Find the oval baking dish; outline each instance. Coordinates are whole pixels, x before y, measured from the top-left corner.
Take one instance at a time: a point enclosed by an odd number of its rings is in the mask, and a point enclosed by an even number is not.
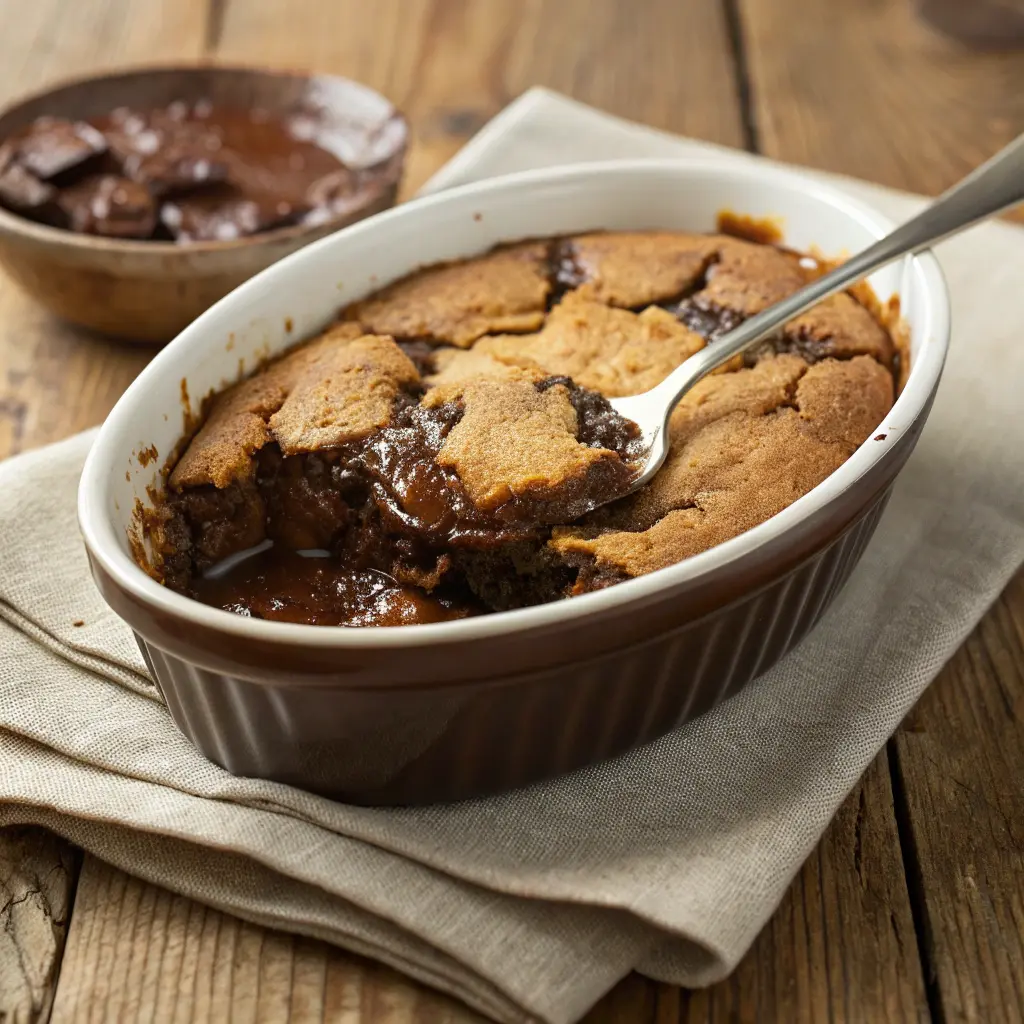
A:
[[[261,360],[324,327],[340,307],[425,264],[476,255],[503,241],[597,229],[713,230],[719,210],[780,218],[786,245],[832,256],[857,250],[891,229],[885,218],[836,190],[788,170],[703,161],[621,161],[515,174],[421,199],[337,233],[276,264],[230,294],[183,332],[135,381],[106,420],[83,471],[78,513],[94,576],[104,597],[131,626],[177,725],[206,755],[236,774],[267,777],[361,803],[416,803],[457,799],[513,787],[601,760],[655,738],[726,698],[781,658],[817,621],[854,568],[879,519],[893,481],[917,441],[939,380],[949,337],[948,297],[938,264],[928,253],[887,269],[870,280],[881,300],[895,294],[910,330],[911,372],[903,391],[877,432],[825,481],[764,524],[679,564],[602,591],[543,606],[438,624],[366,629],[296,625],[245,618],[192,601],[159,585],[134,564],[127,537],[135,506],[159,480],[158,466],[182,435],[182,394],[198,399],[254,368]]]

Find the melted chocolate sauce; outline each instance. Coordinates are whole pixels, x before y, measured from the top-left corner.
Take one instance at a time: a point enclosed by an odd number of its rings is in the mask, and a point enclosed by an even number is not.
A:
[[[561,565],[553,565],[544,548],[551,525],[570,522],[588,509],[595,495],[611,500],[628,490],[639,453],[639,429],[614,412],[602,396],[576,387],[567,377],[540,381],[538,389],[565,386],[577,411],[580,442],[618,452],[622,458],[598,464],[601,478],[569,481],[547,500],[514,499],[483,511],[468,497],[454,471],[437,464],[436,455],[463,412],[455,402],[428,409],[410,395],[399,398],[391,423],[360,443],[334,450],[286,457],[272,444],[258,453],[256,481],[223,489],[193,488],[173,497],[170,527],[178,548],[167,583],[203,602],[245,615],[317,624],[386,625],[433,621],[557,598],[565,593],[572,580]],[[181,549],[184,537],[199,575],[182,578]],[[525,582],[520,588],[500,583],[501,576]],[[313,549],[319,557],[298,554]]]
[[[181,242],[231,240],[299,222],[319,223],[355,204],[365,186],[367,173],[349,170],[308,115],[269,117],[266,111],[223,108],[202,100],[191,105],[179,101],[150,111],[121,108],[85,123],[42,117],[0,147],[0,203],[25,216],[77,232],[140,239],[170,238]]]
[[[390,626],[436,622],[462,618],[477,612],[470,602],[444,595],[429,595],[417,587],[404,586],[381,570],[355,568],[324,553],[301,553],[278,546],[257,552],[221,572],[215,570],[193,582],[193,596],[204,602],[242,615],[271,620],[317,625]]]

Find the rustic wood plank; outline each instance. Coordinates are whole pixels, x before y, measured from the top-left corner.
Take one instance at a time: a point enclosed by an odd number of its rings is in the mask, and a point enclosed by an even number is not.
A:
[[[0,280],[0,452],[6,455],[60,439],[99,422],[150,358],[151,350],[126,346],[92,336],[59,322],[27,298],[5,277]]]
[[[760,149],[768,155],[932,195],[947,187],[1024,130],[1024,52],[976,53],[936,32],[914,14],[914,5],[904,0],[837,3],[832,0],[730,0],[737,4],[752,100],[752,117]]]
[[[48,1018],[64,945],[80,857],[68,844],[42,829],[18,827],[0,830],[0,1024],[31,1024]]]
[[[1024,575],[1017,576],[910,715],[894,741],[902,829],[912,863],[912,884],[917,894],[920,923],[932,975],[932,997],[944,1020],[987,1021],[1024,1019],[1024,788]]]
[[[100,421],[148,358],[148,353],[86,336],[58,322],[30,302],[7,279],[0,279],[0,457],[57,439]],[[204,51],[207,0],[113,0],[70,4],[62,0],[34,0],[6,18],[0,38],[0,98],[6,101],[59,79],[147,59],[195,58]],[[79,857],[72,847],[46,832],[34,830],[0,830],[0,934],[0,1022],[46,1020],[60,964],[68,907],[77,876]]]
[[[794,881],[774,916],[730,978],[707,989],[689,992],[632,977],[594,1009],[586,1024],[609,1024],[620,1021],[650,1021],[659,1024],[710,1024],[720,1021],[757,1021],[761,1024],[803,1022],[922,1022],[929,1018],[910,905],[900,858],[887,754],[883,750],[848,797],[813,854]]]
[[[797,1021],[870,1022],[918,1022],[928,1017],[911,912],[899,852],[886,752],[881,752],[846,800],[813,854],[794,881],[781,906],[732,976],[707,990],[681,994],[676,1015],[663,1007],[671,1003],[671,992],[666,985],[659,994],[662,1009],[658,1024],[679,1020],[693,1024],[726,1020],[754,1020],[784,1024]]]
[[[899,819],[918,931],[926,962],[929,1002],[938,1017],[950,1020],[1018,1020],[1024,1006],[1024,888],[1021,883],[1024,804],[1021,794],[1024,577],[1019,575],[922,700],[890,745]],[[817,0],[786,0],[772,4],[739,0],[744,47],[748,56],[754,122],[763,150],[771,156],[871,178],[899,187],[935,194],[1024,129],[1024,52],[978,53],[943,37],[912,16],[911,5],[892,0],[853,5]],[[821,25],[829,25],[828,45],[822,45]]]
[[[225,10],[217,52],[220,57],[287,66],[303,66],[354,77],[382,91],[409,115],[414,132],[404,195],[409,195],[489,118],[530,85],[545,85],[627,117],[639,118],[657,126],[731,145],[742,145],[743,136],[725,21],[719,0],[650,0],[640,7],[613,0],[497,0],[483,4],[474,0],[377,0],[371,10],[360,0],[338,0],[326,6],[318,0],[275,0],[258,4],[230,3]],[[685,59],[680,58],[681,41],[685,41]]]
[[[340,952],[325,944],[257,927],[132,877],[88,855],[81,872],[67,948],[52,1016],[60,1024],[99,1021],[214,1024],[227,1020],[265,1024],[289,1021],[401,1024],[477,1024],[485,1019],[448,998],[425,988],[384,967]]]
[[[4,102],[66,78],[142,62],[198,58],[204,51],[209,0],[93,0],[72,3],[65,0],[34,0],[7,12],[0,37],[0,95]]]
[[[388,1024],[482,1024],[487,1019],[446,996],[406,978],[391,969],[318,942],[254,926],[130,876],[87,854],[79,879],[74,913],[52,1017],[59,1024],[83,1024],[94,1021],[213,1024],[228,1020],[266,1024],[326,1024],[330,1022]],[[662,990],[678,992],[634,975],[624,981],[586,1017],[586,1024],[620,1024],[625,1021],[653,1021]]]

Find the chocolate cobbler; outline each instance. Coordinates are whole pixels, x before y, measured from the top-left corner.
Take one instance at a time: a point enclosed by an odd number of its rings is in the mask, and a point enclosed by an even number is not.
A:
[[[379,625],[431,622],[543,603],[591,591],[671,565],[764,522],[825,479],[871,435],[892,405],[897,356],[892,336],[863,292],[838,294],[794,321],[773,339],[697,384],[671,416],[671,453],[652,483],[628,494],[643,456],[636,427],[612,411],[607,399],[648,390],[688,357],[746,318],[801,287],[821,269],[815,261],[780,248],[731,236],[652,232],[591,234],[503,246],[479,258],[422,269],[342,311],[335,325],[212,399],[203,423],[169,473],[165,494],[146,524],[162,582],[178,592],[242,615],[312,624]]]

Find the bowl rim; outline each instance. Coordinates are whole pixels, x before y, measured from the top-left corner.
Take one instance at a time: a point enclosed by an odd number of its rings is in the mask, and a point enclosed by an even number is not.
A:
[[[527,190],[536,185],[613,176],[696,172],[726,175],[753,184],[770,180],[832,205],[880,238],[895,226],[889,218],[838,188],[790,168],[746,165],[733,160],[704,158],[630,159],[591,162],[517,172],[426,195],[359,222],[308,246],[254,276],[199,317],[149,363],[114,406],[88,453],[81,477],[78,506],[79,525],[88,551],[110,582],[138,602],[185,623],[242,639],[295,647],[351,649],[393,649],[454,644],[560,625],[656,597],[661,592],[708,577],[785,535],[850,488],[891,450],[890,444],[866,441],[830,476],[771,518],[720,544],[658,571],[563,601],[439,623],[367,628],[299,624],[247,618],[197,602],[159,584],[139,567],[119,543],[118,530],[106,510],[106,486],[115,455],[110,441],[120,420],[128,423],[135,395],[145,392],[150,380],[172,370],[180,340],[205,334],[207,323],[225,303],[243,303],[248,293],[269,286],[273,276],[287,261],[316,261],[351,237],[374,232],[383,221],[416,216],[423,209],[485,200],[496,191]],[[950,306],[948,289],[938,261],[930,251],[905,259],[905,267],[921,276],[926,300],[922,307],[930,328],[902,391],[883,422],[902,415],[905,434],[926,413],[940,378],[950,336]]]
[[[93,253],[115,253],[135,256],[148,255],[161,259],[176,255],[214,252],[218,253],[250,248],[260,243],[270,244],[287,242],[313,232],[321,232],[344,226],[350,221],[352,210],[316,224],[295,224],[240,238],[220,241],[214,240],[181,243],[172,241],[125,239],[85,234],[40,223],[0,206],[0,229],[40,242]],[[398,185],[409,141],[409,123],[403,112],[381,92],[362,82],[342,75],[299,69],[271,68],[241,63],[221,63],[213,59],[201,58],[192,62],[172,61],[165,63],[126,65],[108,73],[74,75],[20,96],[0,107],[0,120],[26,105],[43,100],[50,94],[96,82],[135,78],[149,74],[216,72],[244,75],[256,75],[267,78],[321,79],[347,83],[379,98],[390,110],[390,119],[397,119],[403,127],[403,141],[394,156],[401,157],[394,180],[385,182],[385,186]],[[0,135],[0,143],[7,141]]]

